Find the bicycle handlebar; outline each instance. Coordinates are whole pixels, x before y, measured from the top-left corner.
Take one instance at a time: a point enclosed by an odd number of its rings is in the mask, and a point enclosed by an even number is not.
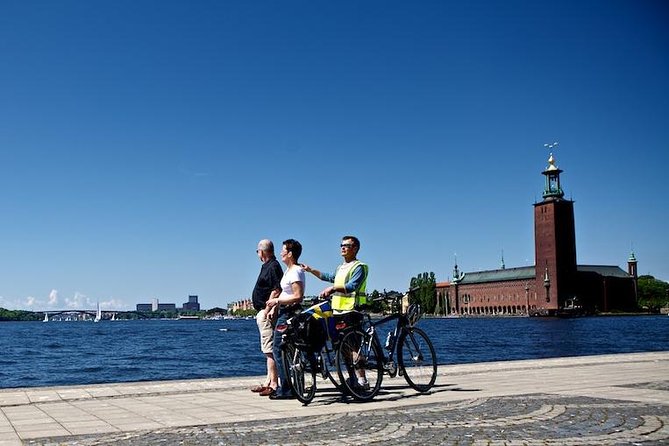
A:
[[[312,305],[319,304],[323,302],[331,300],[330,299],[330,297],[311,296],[303,298],[303,303],[310,306]]]
[[[396,291],[391,291],[389,292],[384,289],[383,293],[380,293],[378,297],[369,300],[373,302],[385,301],[391,304],[396,304],[404,298],[404,296],[409,295],[419,289],[419,287],[413,287],[408,290],[404,293]],[[311,297],[305,297],[303,303],[310,305],[315,305],[327,301],[331,299],[331,297],[309,296]]]

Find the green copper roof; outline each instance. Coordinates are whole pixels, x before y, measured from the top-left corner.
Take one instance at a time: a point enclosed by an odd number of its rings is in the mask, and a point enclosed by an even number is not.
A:
[[[527,267],[510,268],[486,271],[472,272],[467,272],[459,283],[461,284],[478,283],[492,282],[516,280],[520,280],[535,279],[535,266],[529,266]]]
[[[482,271],[472,272],[466,272],[463,278],[457,283],[462,284],[470,284],[496,282],[519,280],[526,280],[535,279],[536,275],[534,266],[522,267]],[[631,278],[629,274],[617,266],[605,265],[577,265],[577,272],[595,273],[605,277]]]

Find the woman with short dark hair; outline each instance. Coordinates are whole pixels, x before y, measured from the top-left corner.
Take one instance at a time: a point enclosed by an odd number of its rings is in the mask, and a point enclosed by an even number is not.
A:
[[[266,305],[270,308],[279,305],[279,315],[276,323],[277,327],[284,325],[286,321],[300,310],[300,305],[304,297],[305,285],[305,274],[303,268],[297,263],[302,251],[302,247],[299,241],[292,239],[284,241],[280,255],[283,262],[287,267],[281,280],[281,293],[278,297],[269,299]],[[280,360],[281,356],[280,346],[282,333],[275,329],[273,346],[280,382],[276,390],[269,395],[269,399],[290,399],[294,398],[285,370]]]

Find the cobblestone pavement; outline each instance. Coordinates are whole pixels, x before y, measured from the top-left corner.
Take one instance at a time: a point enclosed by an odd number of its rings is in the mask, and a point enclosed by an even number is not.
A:
[[[296,401],[269,401],[248,391],[261,377],[250,377],[13,389],[0,389],[0,446],[50,445],[77,446],[214,445],[323,445],[404,444],[505,445],[669,445],[669,351],[440,366],[436,384],[429,394],[418,394],[400,378],[384,380],[382,390],[371,403],[356,403],[345,399],[324,379],[312,404],[304,407]]]
[[[356,411],[278,420],[244,422],[110,434],[55,438],[42,438],[24,443],[30,445],[124,446],[161,445],[246,445],[255,444],[272,445],[322,445],[327,444],[350,445],[376,444],[393,445],[419,444],[424,445],[442,444],[465,445],[627,445],[640,444],[669,445],[669,401],[663,405],[585,397],[574,397],[545,394],[531,394],[519,396],[479,398],[360,412]],[[669,381],[639,384],[638,387],[668,389]],[[321,404],[341,404],[341,400],[334,397],[321,397]]]

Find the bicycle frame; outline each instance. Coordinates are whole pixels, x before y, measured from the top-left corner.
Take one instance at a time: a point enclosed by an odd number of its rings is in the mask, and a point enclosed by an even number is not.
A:
[[[337,370],[346,392],[357,401],[369,401],[379,393],[385,374],[390,377],[403,376],[409,386],[421,393],[428,392],[434,384],[437,376],[437,363],[435,350],[427,334],[416,325],[422,315],[419,304],[413,303],[403,312],[400,306],[400,302],[404,295],[385,293],[382,297],[373,300],[378,301],[383,300],[390,303],[392,313],[376,321],[367,313],[363,313],[362,318],[352,329],[345,334],[337,350]],[[385,350],[379,339],[382,332],[379,327],[391,324],[396,321],[388,334]]]
[[[397,377],[398,369],[395,358],[398,340],[402,330],[409,324],[405,315],[401,313],[394,313],[374,322],[369,314],[365,314],[367,321],[367,326],[362,328],[370,335],[368,342],[368,347],[371,347],[371,342],[377,342],[379,345],[384,346],[380,342],[376,328],[395,320],[397,321],[392,331],[391,341],[389,345],[381,349],[384,373],[388,374],[392,378]],[[383,350],[388,350],[387,356]]]
[[[348,328],[345,322],[336,323],[336,314],[333,313],[330,300],[318,301],[301,312],[308,314],[317,319],[321,319],[325,328],[326,340],[321,349],[313,352],[314,358],[320,370],[318,371],[324,379],[330,379],[336,386],[334,375],[332,371],[335,367],[335,360],[337,345],[341,330]],[[286,343],[286,335],[285,331],[281,339]]]

